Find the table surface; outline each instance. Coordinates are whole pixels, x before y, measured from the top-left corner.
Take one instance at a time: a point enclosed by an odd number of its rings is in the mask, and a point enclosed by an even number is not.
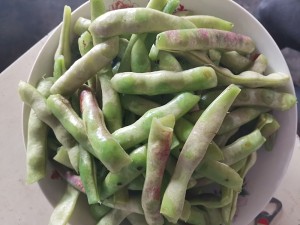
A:
[[[0,145],[10,146],[10,149],[2,149],[3,154],[0,160],[0,171],[2,171],[0,178],[1,189],[0,196],[2,206],[0,210],[0,218],[1,224],[12,225],[36,225],[47,224],[53,208],[47,200],[40,189],[38,184],[28,185],[24,183],[25,171],[25,151],[22,139],[22,104],[17,95],[17,85],[20,80],[26,80],[29,74],[34,61],[39,51],[46,40],[46,36],[35,45],[9,67],[0,74],[0,104],[1,108],[0,115],[0,122],[1,126],[0,133]],[[276,225],[280,225],[284,224],[295,225],[300,225],[300,182],[298,172],[299,172],[300,152],[300,143],[297,137],[295,150],[287,173],[277,191],[274,197],[278,198],[283,203],[283,209],[271,224]]]

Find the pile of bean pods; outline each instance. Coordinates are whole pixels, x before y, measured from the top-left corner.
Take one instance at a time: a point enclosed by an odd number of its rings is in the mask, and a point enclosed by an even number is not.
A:
[[[99,225],[117,225],[126,220],[133,225],[145,225],[181,224],[208,225],[231,224],[237,207],[237,199],[243,187],[244,179],[249,169],[256,163],[256,151],[262,146],[271,151],[274,137],[280,126],[271,112],[277,110],[288,110],[296,104],[295,95],[281,92],[276,88],[290,83],[290,76],[279,72],[265,74],[268,65],[266,57],[257,50],[251,37],[232,32],[233,24],[220,18],[204,15],[193,15],[191,11],[175,12],[180,0],[150,0],[146,8],[129,8],[106,12],[104,2],[100,0],[90,0],[91,17],[78,19],[71,28],[71,8],[65,7],[61,32],[58,47],[54,56],[53,75],[42,78],[36,87],[23,81],[19,82],[19,96],[31,109],[28,122],[27,153],[27,183],[34,183],[46,176],[46,164],[50,163],[68,183],[67,190],[51,216],[49,224],[54,225],[66,224],[70,219],[80,192],[85,194],[93,216]],[[73,41],[69,40],[73,33],[77,38]]]

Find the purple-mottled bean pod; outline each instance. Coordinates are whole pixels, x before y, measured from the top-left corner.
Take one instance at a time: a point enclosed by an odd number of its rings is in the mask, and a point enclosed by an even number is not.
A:
[[[188,29],[174,30],[170,30],[157,34],[156,44],[157,48],[161,50],[181,51],[200,50],[217,49],[231,51],[236,51],[246,53],[252,53],[255,49],[255,45],[251,38],[247,36],[228,31],[224,31],[220,30],[204,28],[197,29]]]

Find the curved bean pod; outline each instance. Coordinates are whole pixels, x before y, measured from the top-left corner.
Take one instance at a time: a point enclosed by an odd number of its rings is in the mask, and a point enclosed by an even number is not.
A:
[[[93,76],[102,68],[112,61],[113,58],[117,55],[118,51],[118,46],[119,42],[118,37],[114,37],[102,43],[95,46],[82,57],[75,62],[64,74],[64,76],[61,76],[54,84],[51,89],[52,94],[70,95],[73,93],[82,85]]]
[[[80,103],[82,114],[83,120],[87,134],[89,140],[92,146],[97,157],[104,165],[109,171],[116,172],[120,171],[124,167],[130,164],[131,160],[128,155],[113,136],[109,132],[106,127],[103,114],[98,105],[91,91],[86,89],[81,92],[80,97]]]
[[[79,167],[79,171],[80,177],[82,181],[88,201],[89,204],[94,204],[99,202],[100,200],[99,194],[98,192],[97,183],[95,175],[95,167],[93,159],[89,152],[81,148],[80,150]]]
[[[104,117],[107,127],[110,132],[114,132],[116,130],[121,128],[122,126],[122,108],[121,106],[119,94],[112,88],[111,81],[110,81],[113,75],[112,72],[111,68],[106,69],[100,73],[98,73],[98,79],[99,77],[102,93],[102,109]]]
[[[146,167],[147,153],[146,146],[141,146],[130,153],[130,158],[132,162],[127,166],[122,168],[120,172],[114,173],[110,172],[108,173],[100,187],[101,193],[100,199],[105,199],[113,194],[117,191],[124,187],[141,174],[145,171]]]
[[[199,97],[190,93],[181,93],[172,100],[166,104],[162,106],[152,109],[148,111],[134,123],[130,125],[117,130],[112,134],[115,139],[119,142],[124,149],[127,149],[136,145],[146,140],[148,136],[152,120],[155,117],[160,118],[165,116],[172,112],[176,119],[180,118],[182,116],[186,113],[199,101]]]
[[[74,33],[79,36],[86,31],[88,31],[88,29],[91,23],[91,20],[86,18],[80,17],[76,20],[73,30],[74,28]]]
[[[216,29],[220,30],[231,31],[234,25],[233,23],[217,17],[208,15],[192,15],[188,16],[184,16],[182,17],[192,22],[198,28],[207,28]]]
[[[281,72],[277,73],[272,73],[267,75],[263,75],[254,71],[245,71],[237,75],[233,74],[231,71],[226,68],[215,65],[213,63],[206,54],[206,53],[198,51],[189,51],[191,52],[178,53],[186,58],[191,63],[196,66],[203,65],[203,64],[207,65],[208,64],[215,70],[218,77],[218,84],[223,85],[227,85],[231,84],[242,85],[246,87],[250,87],[254,88],[259,87],[273,87],[282,86],[288,83],[291,78],[288,74],[282,73]]]
[[[131,70],[132,72],[141,73],[150,72],[151,70],[151,63],[148,55],[148,51],[143,41],[139,38],[138,38],[134,44],[132,48],[131,57],[131,61],[130,59],[131,65]]]
[[[112,11],[107,12],[93,21],[89,28],[89,30],[93,36],[104,38],[109,37],[116,36],[122,34],[137,34],[144,33],[159,32],[167,30],[178,29],[182,29],[195,28],[195,25],[191,22],[183,18],[167,14],[154,9],[146,8],[129,8]]]
[[[223,120],[229,108],[240,91],[240,88],[234,85],[230,85],[222,93],[203,113],[198,120],[187,140],[179,156],[175,170],[170,182],[164,194],[161,207],[161,213],[171,222],[177,222],[182,211],[184,202],[187,185],[192,175],[192,174],[203,158],[209,144],[220,127]],[[215,121],[212,123],[209,121]],[[195,143],[200,143],[196,145]]]
[[[242,88],[241,92],[234,102],[232,106],[243,106],[262,107],[266,107],[270,109],[278,110],[283,111],[288,110],[294,106],[297,102],[297,98],[292,94],[278,91],[266,88],[254,88],[256,89],[248,88]],[[199,105],[204,108],[208,106],[215,98],[217,96],[222,92],[218,90],[216,91],[212,91],[202,95]]]
[[[226,116],[217,134],[220,135],[224,134],[233,130],[234,130],[258,117],[259,115],[268,111],[270,110],[268,108],[254,107],[242,107],[236,109],[232,111],[227,115]]]
[[[255,49],[255,45],[251,38],[247,36],[240,34],[234,33],[229,31],[225,31],[213,29],[203,28],[199,28],[197,29],[193,29],[169,30],[158,34],[156,40],[156,45],[158,49],[163,50],[181,51],[198,50],[219,49],[226,50],[231,51],[229,50],[236,51],[246,53],[252,53]]]
[[[250,59],[242,55],[235,51],[230,51],[222,54],[220,62],[222,66],[224,66],[229,69],[235,74],[238,74],[244,71],[251,66],[252,62]],[[249,68],[248,70],[250,70]]]
[[[149,135],[147,150],[147,154],[146,173],[145,180],[143,188],[141,201],[145,216],[146,220],[149,225],[164,225],[164,220],[162,216],[159,211],[160,207],[161,191],[162,180],[169,155],[173,131],[172,127],[163,126],[157,118],[153,118]],[[175,117],[174,119],[174,125],[175,123]]]
[[[266,140],[262,135],[259,129],[255,129],[253,132],[240,138],[231,144],[226,146],[222,149],[224,157],[224,159],[222,162],[228,164],[226,165],[231,165],[248,156],[253,152],[257,150],[264,144]]]
[[[67,224],[67,223],[73,212],[80,192],[72,187],[73,186],[68,185],[66,190],[63,196],[60,200],[59,202],[54,209],[52,213],[50,218],[49,225],[62,225]]]
[[[61,144],[68,148],[71,148],[77,144],[75,140],[66,130],[61,124],[58,119],[54,116],[48,108],[46,103],[46,99],[42,96],[40,92],[36,90],[33,86],[23,81],[19,81],[18,91],[20,96],[23,102],[31,107],[34,111],[37,117],[44,122],[50,127],[52,128],[56,137]]]
[[[180,64],[176,58],[171,53],[163,51],[159,51],[157,60],[159,61],[159,65],[158,66],[159,70],[163,70],[170,71],[179,72],[183,70]]]
[[[54,58],[55,59],[60,56],[64,56],[64,60],[66,68],[69,68],[71,64],[72,59],[71,54],[71,43],[70,39],[71,29],[71,9],[69,6],[65,6],[64,9],[62,26],[58,47],[55,53]]]
[[[252,66],[248,68],[248,70],[253,71],[258,73],[263,74],[267,68],[268,64],[268,60],[267,60],[266,56],[265,56],[262,54],[260,54],[255,60]]]
[[[120,93],[132,94],[156,95],[161,94],[174,93],[188,91],[202,90],[214,87],[217,85],[217,78],[214,70],[209,67],[198,67],[192,69],[180,72],[162,71],[158,71],[147,73],[134,73],[130,72],[120,73],[116,74],[111,80],[113,88]]]

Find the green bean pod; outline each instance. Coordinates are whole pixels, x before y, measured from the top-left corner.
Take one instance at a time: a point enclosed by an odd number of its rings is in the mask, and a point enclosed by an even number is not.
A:
[[[200,28],[194,29],[169,30],[158,34],[156,40],[156,45],[158,49],[163,50],[181,51],[217,49],[231,51],[236,51],[246,53],[252,53],[255,49],[255,45],[251,38],[247,36],[228,31],[224,31],[220,30],[204,28]]]
[[[192,69],[180,72],[162,71],[158,71],[147,73],[135,73],[129,72],[119,73],[114,76],[111,80],[113,88],[117,91],[121,93],[128,94],[134,94],[153,95],[173,93],[189,91],[193,91],[207,89],[217,86],[217,79],[214,70],[209,67],[198,67]]]
[[[251,67],[248,68],[248,70],[256,72],[262,74],[264,74],[266,70],[268,65],[268,61],[265,55],[261,54],[255,59],[255,60]]]
[[[232,105],[238,107],[244,106],[251,107],[264,107],[275,110],[284,111],[288,110],[295,105],[297,101],[296,97],[292,94],[278,91],[266,88],[242,88],[241,92]],[[199,103],[200,107],[206,108],[215,98],[217,96],[222,92],[216,89],[216,91],[212,91],[202,95]]]
[[[184,16],[182,17],[190,21],[198,28],[207,28],[216,29],[220,30],[231,31],[234,25],[233,23],[217,17],[208,15],[192,15],[188,16]]]
[[[149,110],[154,109],[152,108],[160,107],[161,105],[155,102],[144,98],[137,95],[121,95],[120,98],[123,109],[124,108],[137,115],[141,116]]]
[[[163,126],[157,118],[153,118],[152,122],[148,141],[147,152],[146,174],[143,188],[141,201],[145,216],[146,220],[149,225],[153,224],[154,225],[164,224],[164,220],[162,216],[159,211],[160,209],[161,189],[162,181],[165,169],[170,152],[170,149],[173,131],[172,127]],[[175,119],[173,116],[174,123],[175,125]]]
[[[215,49],[209,49],[208,51],[208,55],[211,60],[215,65],[219,65],[221,60],[222,55],[221,52]]]
[[[54,60],[53,76],[56,80],[57,79],[65,73],[66,69],[66,67],[64,57],[63,55],[58,55],[60,56],[57,56]]]
[[[80,103],[82,114],[83,120],[86,130],[88,138],[97,156],[103,164],[109,171],[116,172],[120,171],[124,167],[131,163],[131,160],[128,155],[113,136],[109,132],[106,127],[103,114],[99,107],[95,98],[90,90],[86,89],[81,92],[80,97]]]
[[[45,177],[46,173],[47,151],[47,141],[48,129],[47,125],[38,118],[33,110],[31,110],[29,115],[28,122],[28,132],[26,150],[26,182],[30,184],[35,182]],[[53,84],[54,80],[53,78],[45,78],[40,81],[37,86],[37,91],[39,91],[44,97],[48,97],[50,93],[50,88]]]
[[[186,93],[182,93],[177,96],[165,105],[152,109],[148,111],[134,123],[130,125],[117,130],[112,134],[113,136],[120,144],[125,150],[136,145],[146,140],[149,134],[151,123],[154,117],[160,118],[165,116],[172,112],[176,119],[180,118],[182,116],[186,113],[199,101],[199,97],[187,92]]]
[[[89,28],[89,30],[93,36],[99,37],[103,38],[116,36],[122,34],[136,34],[156,32],[161,32],[166,30],[195,28],[195,25],[191,22],[183,18],[164,13],[157,10],[152,9],[148,8],[126,8],[128,9],[123,9],[111,11],[107,12],[93,21]]]
[[[70,161],[68,154],[68,149],[63,146],[62,146],[57,149],[57,152],[53,158],[56,162],[58,162],[66,167],[71,168],[69,169],[73,169],[73,167]]]
[[[211,141],[220,127],[225,116],[229,108],[240,91],[240,88],[234,85],[229,85],[222,93],[203,113],[198,120],[187,140],[184,145],[179,157],[174,173],[168,186],[164,194],[160,212],[171,222],[177,222],[182,211],[184,202],[187,185],[194,171],[202,160]],[[195,143],[199,143],[196,146]]]
[[[91,23],[91,20],[86,18],[80,17],[76,20],[76,21],[73,29],[75,34],[79,36],[85,32],[89,30],[88,29]]]
[[[35,113],[38,118],[49,126],[53,131],[56,137],[60,143],[68,148],[71,148],[77,144],[74,138],[66,130],[61,124],[58,119],[54,116],[48,108],[46,103],[46,99],[42,96],[40,92],[36,90],[33,86],[23,81],[19,81],[18,91],[20,96],[22,100],[26,104],[30,106]]]
[[[63,225],[67,224],[74,210],[80,192],[72,187],[73,186],[68,185],[66,190],[63,196],[60,200],[59,202],[54,209],[50,217],[49,225]]]
[[[270,89],[262,88],[250,89],[246,88],[241,90],[241,92],[237,99],[235,100],[234,105],[235,106],[258,106],[267,107],[271,109],[283,111],[289,110],[291,108],[295,105],[297,101],[296,97],[292,94],[278,91]]]
[[[100,73],[98,73],[98,77],[100,81],[102,93],[102,109],[107,128],[110,132],[114,132],[116,130],[121,128],[122,126],[122,111],[119,94],[112,88],[111,79],[113,75],[112,72],[111,68],[106,69]]]
[[[258,117],[259,115],[268,111],[270,110],[268,108],[254,107],[242,107],[234,110],[229,113],[225,118],[217,134],[220,135],[224,134],[233,130],[234,130]]]
[[[71,42],[70,38],[71,30],[71,9],[69,6],[65,6],[64,9],[63,18],[62,27],[60,35],[59,43],[57,49],[55,53],[54,58],[55,59],[61,55],[64,56],[64,60],[66,68],[69,68],[71,64],[72,59],[71,54]]]
[[[137,39],[132,48],[131,59],[131,70],[132,72],[141,73],[150,72],[151,70],[151,63],[148,55],[148,51],[143,41],[140,37],[139,39]]]
[[[157,60],[159,61],[159,65],[158,66],[159,70],[163,70],[170,71],[179,72],[183,70],[180,64],[176,58],[175,57],[175,56],[168,52],[163,51],[159,51]]]
[[[93,204],[97,203],[101,200],[100,199],[98,191],[96,178],[95,171],[95,167],[93,159],[89,152],[88,152],[82,148],[80,150],[79,167],[79,171],[80,177],[82,181],[88,201],[89,204]]]
[[[209,65],[215,70],[218,77],[218,84],[223,85],[235,84],[253,88],[260,87],[273,87],[282,86],[288,83],[291,77],[287,74],[279,72],[277,73],[271,73],[267,75],[263,75],[254,71],[245,71],[237,75],[233,74],[229,69],[215,65],[213,63],[205,53],[200,51],[189,51],[191,52],[178,53],[186,58],[191,64],[195,66],[204,65]]]
[[[209,159],[207,159],[201,163],[197,169],[197,173],[199,173],[205,177],[210,179],[216,182],[217,183],[222,185],[228,188],[230,188],[236,191],[240,191],[242,187],[243,181],[243,180],[235,170],[234,170],[229,166],[224,163]],[[225,156],[224,157],[226,160]]]
[[[141,146],[130,153],[130,158],[132,162],[128,165],[127,166],[122,168],[120,172],[114,173],[110,172],[108,173],[100,187],[101,192],[101,196],[100,196],[102,200],[112,195],[117,191],[124,187],[141,174],[145,171],[146,167],[147,153],[146,146]]]
[[[119,42],[118,37],[114,37],[102,43],[95,46],[82,57],[75,62],[64,74],[64,76],[61,76],[54,84],[51,89],[52,94],[70,95],[73,93],[82,85],[93,76],[101,69],[105,66],[112,61],[113,58],[117,55]]]
[[[90,0],[90,5],[91,17],[91,21],[93,21],[104,13],[106,12],[105,5],[103,0]]]
[[[91,34],[87,31],[85,31],[85,32],[81,34],[81,35],[78,39],[78,43],[79,51],[81,55],[82,56],[83,56],[93,48],[93,40]]]
[[[229,69],[235,74],[238,74],[244,71],[251,66],[252,62],[250,59],[242,55],[235,51],[231,51],[223,53],[220,62],[222,66],[224,66]]]
[[[253,132],[238,139],[234,142],[233,143],[222,148],[224,159],[222,162],[228,164],[226,165],[231,165],[248,156],[253,152],[257,150],[264,144],[266,140],[262,135],[259,129],[255,129]]]

